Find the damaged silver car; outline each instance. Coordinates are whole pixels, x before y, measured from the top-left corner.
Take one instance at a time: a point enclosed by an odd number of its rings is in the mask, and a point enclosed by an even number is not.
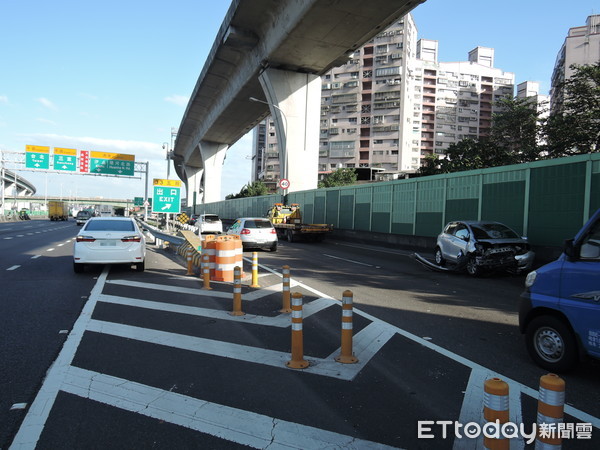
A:
[[[443,266],[447,263],[453,264],[460,268],[466,269],[467,273],[473,276],[478,276],[485,271],[500,270],[512,271],[517,273],[527,271],[531,268],[535,255],[526,239],[520,236],[514,231],[505,225],[497,222],[483,221],[454,221],[447,224],[442,233],[438,236],[435,251],[435,263],[439,266]]]

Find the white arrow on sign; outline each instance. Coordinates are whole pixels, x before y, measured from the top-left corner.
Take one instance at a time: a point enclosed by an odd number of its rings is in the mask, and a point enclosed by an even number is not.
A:
[[[67,169],[67,167],[68,166],[64,165],[63,164],[62,169]]]
[[[165,204],[161,209],[161,210],[170,209],[171,205],[172,204]]]
[[[41,165],[39,163],[35,163],[34,165],[35,167],[39,167]]]

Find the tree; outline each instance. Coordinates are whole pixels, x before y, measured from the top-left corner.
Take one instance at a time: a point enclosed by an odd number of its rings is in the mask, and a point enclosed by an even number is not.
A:
[[[318,184],[318,188],[325,188],[330,187],[350,185],[356,183],[357,179],[357,171],[353,168],[340,168],[327,175],[324,180],[320,181]]]
[[[423,162],[418,172],[419,175],[424,176],[433,175],[441,173],[440,162],[438,155],[434,154],[428,154],[423,158]]]
[[[251,183],[246,184],[240,191],[238,194],[230,194],[226,196],[226,199],[230,199],[260,196],[269,194],[268,188],[260,179]]]
[[[440,168],[440,173],[445,173],[485,168],[490,166],[490,146],[486,147],[482,142],[471,139],[464,139],[456,143],[450,145],[446,151],[446,157],[439,160]]]
[[[488,162],[491,166],[508,165],[534,161],[540,158],[541,149],[538,143],[541,137],[541,123],[539,105],[533,104],[529,98],[503,98],[495,103],[499,108],[499,112],[494,114],[492,124],[490,140],[492,144],[493,154],[488,155]]]
[[[552,112],[545,124],[545,132],[547,136],[548,147],[547,152],[550,158],[600,151],[600,61],[593,65],[570,66],[574,72],[572,76],[558,85],[557,90],[564,90],[564,100],[557,110]]]

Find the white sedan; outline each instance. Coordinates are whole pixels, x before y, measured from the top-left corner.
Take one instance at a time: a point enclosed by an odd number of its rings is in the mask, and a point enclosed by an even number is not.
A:
[[[126,217],[93,217],[88,220],[77,235],[74,247],[74,257],[73,266],[76,273],[82,273],[86,264],[135,264],[136,270],[140,272],[144,271],[146,250],[145,237],[133,218]]]

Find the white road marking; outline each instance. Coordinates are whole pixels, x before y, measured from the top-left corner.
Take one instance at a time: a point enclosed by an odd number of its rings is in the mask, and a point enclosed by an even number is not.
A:
[[[8,271],[12,271],[17,269],[22,266],[18,265],[14,265],[6,269]]]
[[[90,298],[85,304],[80,315],[76,321],[58,356],[46,374],[44,381],[24,419],[10,449],[31,449],[35,448],[64,379],[66,372],[72,361],[95,307],[97,297],[102,291],[109,269],[107,265],[92,290]]]
[[[27,407],[27,403],[16,403],[11,406],[10,410],[19,410],[24,409]]]
[[[13,237],[4,237],[5,240],[9,240],[13,239]]]
[[[35,255],[30,258],[32,259],[36,259],[42,256],[40,255]]]
[[[62,243],[60,244],[58,244],[57,247],[61,247],[65,244]]]
[[[341,260],[352,263],[366,266],[371,267],[373,267],[373,265],[357,261],[349,259],[339,257],[327,254],[323,254],[323,256],[324,256],[335,259]]]
[[[212,290],[207,290],[174,286],[165,285],[150,283],[139,282],[128,280],[110,280],[105,283],[141,288],[158,290],[176,293],[192,294],[197,295],[225,298],[232,298],[232,293],[214,291]]]
[[[229,311],[160,302],[137,299],[132,298],[101,294],[97,301],[108,303],[150,309],[211,318],[231,321],[248,323],[265,326],[269,326],[285,328],[291,326],[291,320],[290,315],[283,313],[273,317],[252,315],[248,314],[241,316],[233,316],[229,314]],[[303,317],[306,318],[324,309],[337,303],[336,301],[328,298],[321,298],[308,303],[303,306]]]
[[[16,237],[20,238],[25,236],[23,235],[17,235]]]
[[[288,370],[296,370],[287,368],[286,364],[290,359],[290,353],[237,344],[149,329],[133,326],[95,320],[90,320],[87,330],[91,331],[185,350],[276,367]],[[372,357],[394,334],[388,330],[379,328],[371,324],[355,335],[354,340],[355,355],[360,361],[356,364],[338,364],[334,359],[340,352],[339,348],[328,358],[320,358],[304,355],[305,359],[312,363],[309,367],[301,371],[328,377],[350,381],[362,370]]]
[[[66,392],[126,410],[178,425],[236,443],[256,448],[289,448],[292,442],[296,448],[310,449],[331,448],[357,449],[362,448],[384,449],[392,447],[317,428],[282,420],[264,415],[206,401],[103,374],[70,366],[62,389]]]
[[[49,252],[53,251],[56,249],[54,248],[50,248],[46,250]]]

